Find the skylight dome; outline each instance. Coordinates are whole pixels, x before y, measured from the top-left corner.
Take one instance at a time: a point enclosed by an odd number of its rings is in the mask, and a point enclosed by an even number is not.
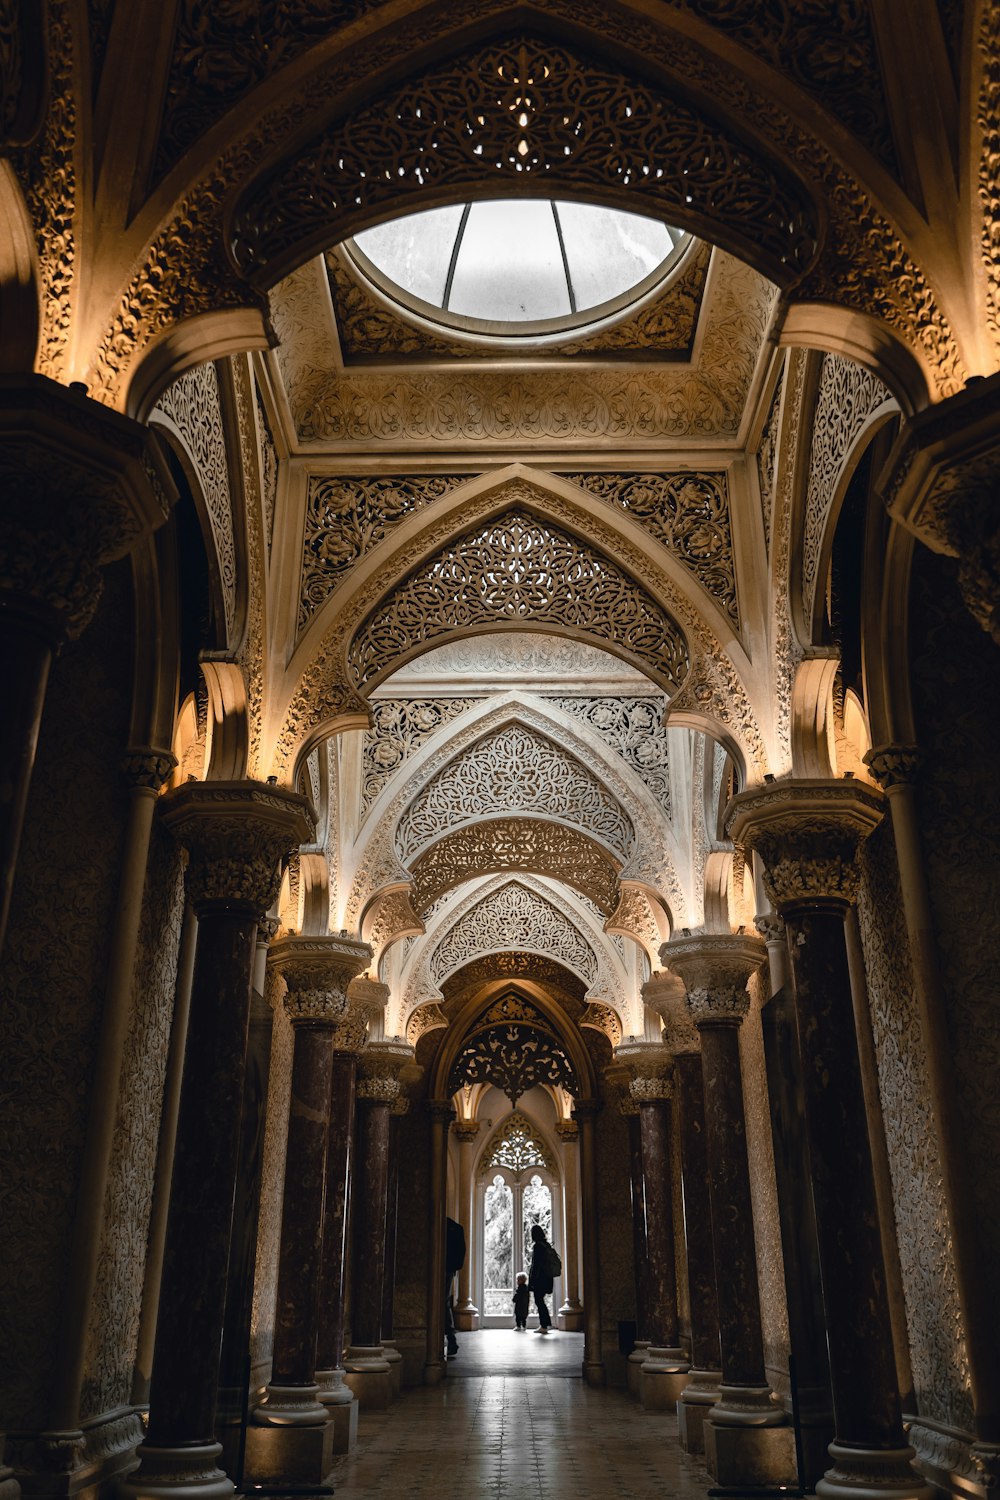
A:
[[[357,265],[385,292],[410,305],[412,310],[458,327],[500,336],[556,332],[610,315],[659,284],[679,261],[690,237],[658,220],[618,210],[562,201],[509,199],[454,205],[398,218],[357,235],[349,247]]]

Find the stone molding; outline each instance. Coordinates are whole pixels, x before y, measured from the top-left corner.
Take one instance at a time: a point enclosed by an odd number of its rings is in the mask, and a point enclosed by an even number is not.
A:
[[[355,1031],[360,1024],[362,1044],[368,1015],[349,1016],[349,988],[352,981],[372,960],[372,952],[368,945],[355,940],[333,936],[288,935],[272,943],[268,955],[268,963],[285,979],[287,990],[283,1005],[292,1025],[305,1024],[332,1026],[338,1023],[346,1027],[345,1041],[351,1041]]]
[[[657,1043],[629,1041],[620,1045],[615,1052],[615,1062],[628,1070],[627,1093],[637,1105],[668,1100],[673,1097],[673,1057],[665,1047]]]
[[[644,1004],[656,1012],[662,1022],[662,1043],[673,1056],[700,1053],[700,1039],[687,1006],[684,982],[679,976],[665,970],[656,972],[643,985],[641,991]]]
[[[249,781],[187,783],[163,796],[160,806],[163,823],[190,852],[186,876],[187,891],[199,915],[211,910],[245,910],[260,921],[277,898],[281,875],[281,861],[314,836],[313,814],[306,797],[282,788]]]
[[[818,902],[850,905],[855,901],[859,882],[857,851],[882,819],[886,805],[884,795],[876,788],[850,778],[806,780],[790,779],[741,792],[732,800],[726,814],[726,829],[733,841],[757,852],[764,863],[764,884],[774,908],[782,914],[796,905]]]
[[[661,946],[660,960],[684,981],[687,991],[687,1008],[697,1029],[713,1025],[740,1025],[749,1011],[750,999],[746,987],[749,980],[766,958],[766,947],[759,937],[741,934],[721,933],[674,938]]]
[[[554,1129],[557,1136],[564,1145],[571,1145],[576,1143],[579,1137],[579,1126],[574,1120],[562,1120],[556,1122]]]
[[[918,775],[923,761],[923,754],[915,745],[891,743],[869,749],[863,758],[873,777],[882,790],[889,793],[901,786],[913,785]]]
[[[476,1120],[455,1120],[452,1124],[452,1131],[458,1141],[463,1145],[473,1143],[479,1134],[482,1124]]]
[[[413,1051],[406,1043],[387,1039],[368,1043],[359,1056],[356,1092],[359,1101],[368,1104],[394,1106],[403,1093],[404,1084],[400,1075],[413,1064]]]
[[[128,747],[122,762],[123,774],[130,787],[139,790],[148,790],[157,794],[170,776],[178,761],[170,751],[148,747]]]

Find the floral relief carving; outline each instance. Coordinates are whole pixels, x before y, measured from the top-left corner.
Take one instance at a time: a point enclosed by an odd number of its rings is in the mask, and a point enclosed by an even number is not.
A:
[[[472,476],[467,475],[350,477],[349,476],[312,476],[308,484],[297,631],[299,635],[350,569],[409,515],[433,502]]]
[[[506,1094],[514,1107],[523,1094],[540,1085],[559,1087],[574,1096],[579,1092],[575,1074],[563,1047],[549,1031],[533,1025],[507,1023],[477,1031],[459,1052],[449,1074],[448,1089],[450,1094],[467,1085],[489,1082]]]
[[[445,934],[434,950],[431,960],[431,974],[439,985],[457,969],[474,958],[497,949],[539,950],[552,956],[580,975],[591,985],[597,980],[599,968],[596,953],[580,931],[553,903],[518,882],[510,882],[477,901]]]
[[[450,829],[471,820],[499,816],[542,817],[572,824],[612,849],[622,861],[627,859],[635,841],[635,831],[627,814],[599,780],[574,757],[546,737],[521,724],[509,724],[475,742],[434,777],[413,799],[397,825],[396,848],[402,860],[410,861],[418,851]]]
[[[995,343],[1000,346],[1000,256],[1000,77],[994,61],[1000,53],[1000,19],[994,6],[985,4],[979,11],[979,52],[982,62],[976,118],[981,137],[979,147],[978,195],[982,214],[981,263],[986,273],[986,323]]]
[[[600,846],[570,826],[522,818],[498,818],[464,827],[442,837],[422,853],[412,867],[412,898],[414,907],[428,919],[429,908],[440,895],[476,875],[508,870],[539,874],[565,882],[591,899],[602,921],[616,905],[617,876],[614,862]]]
[[[420,1038],[432,1030],[443,1029],[450,1024],[446,1015],[437,1002],[430,1003],[420,1006],[412,1012],[406,1023],[405,1033],[408,1044],[415,1049]]]
[[[272,545],[275,513],[276,509],[279,462],[277,449],[259,387],[255,382],[254,387],[259,437],[261,488],[265,535],[268,554]]]
[[[232,640],[236,611],[236,553],[232,504],[219,381],[214,363],[206,363],[195,367],[174,381],[160,398],[156,409],[170,419],[183,439],[196,471],[207,509],[224,604],[227,640]]]
[[[519,508],[466,533],[416,568],[370,616],[352,638],[347,658],[354,682],[362,687],[399,657],[459,629],[507,623],[584,632],[613,644],[644,664],[662,681],[678,687],[688,672],[689,658],[683,632],[649,594],[608,557],[552,523]]]
[[[777,459],[778,421],[784,378],[784,367],[782,366],[758,445],[756,457],[758,477],[761,495],[766,545],[770,553],[772,523],[775,501],[775,483]]]
[[[238,654],[246,686],[249,729],[248,775],[259,775],[259,759],[264,690],[264,609],[266,590],[265,552],[269,545],[270,525],[266,512],[264,459],[265,450],[258,445],[254,420],[254,384],[246,360],[236,358],[231,365],[236,400],[247,546],[247,624]],[[319,806],[318,796],[314,795],[314,805]]]
[[[781,762],[789,769],[792,764],[791,735],[791,704],[793,683],[802,652],[793,630],[790,603],[791,575],[791,531],[798,449],[803,428],[807,358],[805,351],[792,349],[787,355],[782,378],[785,392],[778,433],[772,513],[770,575],[770,626],[773,658],[772,687],[775,700],[775,730]]]
[[[607,920],[606,927],[609,933],[613,930],[628,933],[646,950],[648,956],[655,960],[664,937],[653,913],[648,896],[635,886],[621,886],[618,904]]]
[[[432,700],[376,700],[371,703],[371,726],[365,733],[361,790],[362,813],[367,812],[399,768],[439,730],[452,720],[482,700],[475,698],[445,698]]]
[[[806,619],[811,618],[818,582],[818,569],[826,529],[839,481],[856,443],[871,415],[893,398],[876,376],[859,364],[840,355],[829,353],[823,357],[810,443],[810,462],[806,493],[802,548],[802,600]]]
[[[590,1027],[603,1033],[608,1039],[613,1047],[617,1047],[622,1040],[623,1030],[620,1017],[613,1007],[599,1002],[589,1002],[578,1023],[582,1027]]]
[[[661,93],[612,71],[601,58],[580,56],[549,40],[524,34],[464,52],[343,118],[250,188],[236,210],[232,232],[234,257],[245,274],[265,280],[292,247],[310,239],[336,243],[359,211],[370,214],[389,202],[400,208],[410,196],[419,202],[425,183],[456,191],[480,180],[486,166],[498,179],[542,175],[554,195],[562,182],[628,194],[631,208],[667,218],[695,200],[707,220],[739,226],[749,245],[773,264],[775,279],[788,280],[806,269],[815,256],[818,238],[817,210],[801,182],[743,143],[720,122],[693,110],[680,96]]]
[[[596,698],[575,696],[549,698],[555,706],[579,719],[603,738],[641,779],[657,799],[665,814],[669,815],[671,803],[668,740],[663,720],[668,700],[663,697]]]
[[[564,477],[615,506],[620,507],[662,545],[685,564],[738,627],[740,620],[735,572],[727,474],[687,473],[675,475],[590,472],[567,472]]]

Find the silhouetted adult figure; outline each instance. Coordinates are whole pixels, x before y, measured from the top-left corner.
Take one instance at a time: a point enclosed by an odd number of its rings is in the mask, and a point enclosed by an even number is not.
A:
[[[550,1333],[552,1325],[550,1313],[545,1298],[553,1292],[554,1277],[561,1272],[561,1265],[554,1249],[548,1241],[541,1226],[536,1223],[531,1227],[532,1254],[528,1280],[528,1285],[533,1294],[540,1325],[537,1332],[543,1335]]]

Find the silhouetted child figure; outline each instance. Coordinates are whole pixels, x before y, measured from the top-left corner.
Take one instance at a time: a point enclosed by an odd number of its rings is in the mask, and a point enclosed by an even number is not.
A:
[[[512,1300],[514,1308],[516,1323],[516,1331],[526,1331],[529,1304],[529,1289],[527,1283],[527,1276],[523,1273],[518,1273],[517,1284]]]

